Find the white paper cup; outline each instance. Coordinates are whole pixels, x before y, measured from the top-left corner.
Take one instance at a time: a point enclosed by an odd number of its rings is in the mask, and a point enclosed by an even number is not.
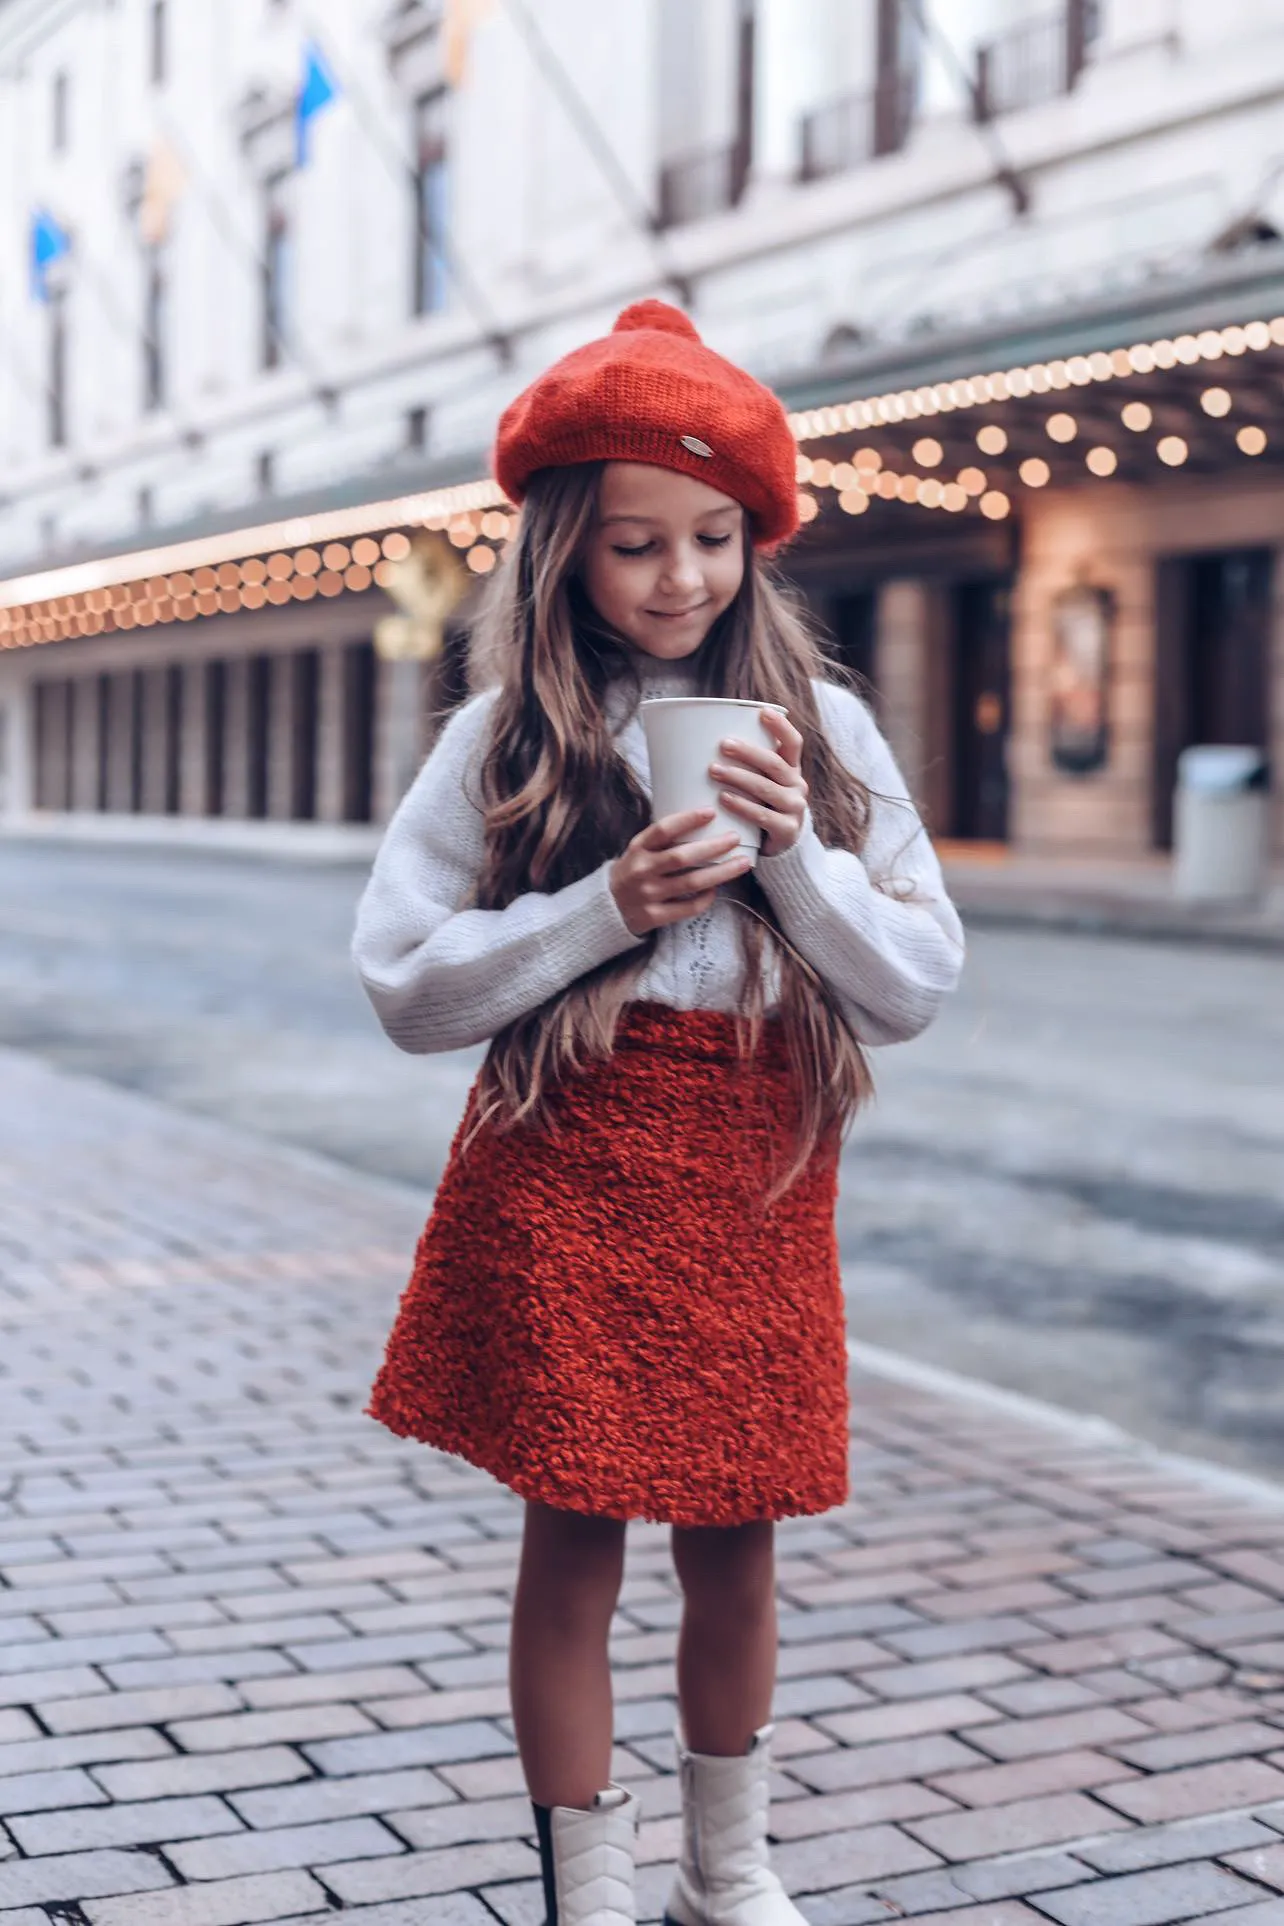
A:
[[[726,760],[719,746],[724,738],[735,737],[770,748],[774,745],[757,717],[768,708],[787,714],[782,705],[748,700],[698,697],[648,698],[639,705],[647,743],[651,778],[653,819],[703,808],[714,808],[715,820],[696,831],[696,839],[714,838],[735,830],[741,847],[757,853],[762,841],[762,830],[720,805],[720,785],[708,774],[711,763]]]

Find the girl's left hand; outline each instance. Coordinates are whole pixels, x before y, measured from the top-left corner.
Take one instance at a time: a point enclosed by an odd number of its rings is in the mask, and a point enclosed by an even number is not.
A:
[[[760,711],[760,723],[773,742],[773,747],[762,747],[737,738],[725,739],[720,745],[723,759],[710,765],[710,775],[720,786],[720,800],[727,809],[763,830],[762,855],[775,856],[794,846],[803,831],[808,801],[808,786],[801,772],[803,737],[787,717],[773,710]]]

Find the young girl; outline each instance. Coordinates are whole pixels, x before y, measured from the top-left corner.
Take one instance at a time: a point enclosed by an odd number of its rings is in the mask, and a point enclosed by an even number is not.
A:
[[[360,909],[354,956],[385,1030],[406,1051],[431,1053],[491,1040],[435,1200],[369,1407],[385,1426],[484,1467],[526,1501],[511,1647],[512,1708],[541,1851],[549,1926],[632,1926],[635,1795],[610,1783],[612,1705],[607,1646],[630,1517],[669,1523],[684,1606],[677,1661],[683,1838],[668,1926],[803,1926],[768,1861],[767,1785],[776,1648],[772,1522],[840,1505],[847,1495],[846,1350],[834,1222],[839,1135],[871,1087],[863,1047],[912,1037],[929,1022],[961,968],[961,931],[899,772],[863,703],[828,678],[815,642],[754,554],[796,529],[795,447],[779,402],[752,378],[711,352],[679,311],[652,300],[625,310],[608,337],[568,354],[513,403],[500,421],[496,473],[524,514],[472,643],[496,680],[454,714],[390,826]],[[712,772],[728,808],[763,834],[758,857],[709,832],[710,809],[651,822],[640,698],[686,693],[755,698],[784,706],[724,744]]]

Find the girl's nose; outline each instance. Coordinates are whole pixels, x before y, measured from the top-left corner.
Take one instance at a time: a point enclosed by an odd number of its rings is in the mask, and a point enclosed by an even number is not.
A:
[[[664,585],[680,591],[700,588],[703,582],[703,574],[698,556],[691,550],[684,547],[672,552],[664,572]]]

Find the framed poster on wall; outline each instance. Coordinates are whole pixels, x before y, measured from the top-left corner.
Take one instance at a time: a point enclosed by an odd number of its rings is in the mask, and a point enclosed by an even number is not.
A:
[[[1110,591],[1079,583],[1058,595],[1053,602],[1053,643],[1050,688],[1050,752],[1053,765],[1068,774],[1085,775],[1103,768],[1109,757],[1109,683],[1114,600]]]

